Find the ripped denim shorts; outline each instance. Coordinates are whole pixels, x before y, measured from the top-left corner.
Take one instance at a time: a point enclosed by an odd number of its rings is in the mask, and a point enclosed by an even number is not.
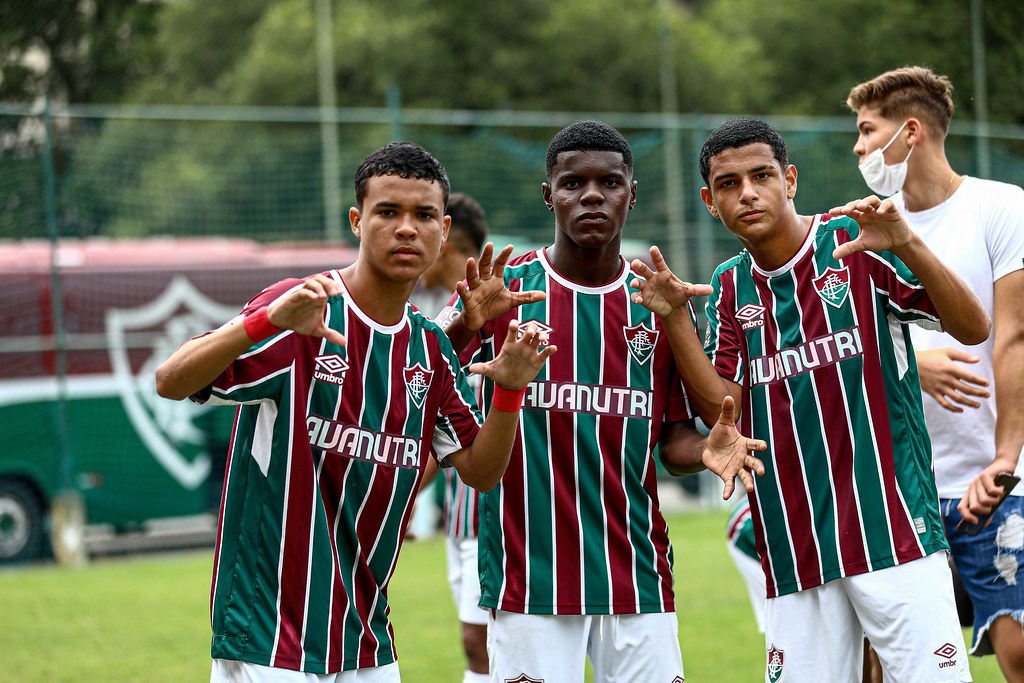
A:
[[[975,536],[956,532],[956,525],[962,518],[956,507],[960,499],[944,499],[940,501],[946,535],[952,551],[952,556],[973,606],[974,614],[972,643],[968,653],[975,656],[994,654],[988,632],[995,617],[1008,615],[1023,623],[1024,617],[1024,497],[1009,496],[996,512],[990,524]]]

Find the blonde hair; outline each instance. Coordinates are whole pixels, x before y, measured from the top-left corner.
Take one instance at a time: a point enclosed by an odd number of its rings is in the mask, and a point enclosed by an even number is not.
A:
[[[908,66],[889,71],[854,87],[847,98],[847,104],[855,113],[865,106],[877,107],[882,117],[894,121],[914,116],[919,118],[943,139],[948,131],[954,110],[951,94],[954,86],[945,75],[938,75],[928,68],[916,66]]]

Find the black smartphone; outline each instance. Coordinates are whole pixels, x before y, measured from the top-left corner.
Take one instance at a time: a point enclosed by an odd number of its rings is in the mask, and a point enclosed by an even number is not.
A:
[[[980,516],[977,522],[971,523],[964,519],[961,520],[956,527],[956,531],[966,533],[970,535],[975,535],[979,533],[981,529],[985,527],[992,515],[1014,488],[1020,480],[1020,477],[1008,472],[1000,472],[995,479],[996,484],[1003,486],[1003,491],[999,499],[992,508],[990,512]]]

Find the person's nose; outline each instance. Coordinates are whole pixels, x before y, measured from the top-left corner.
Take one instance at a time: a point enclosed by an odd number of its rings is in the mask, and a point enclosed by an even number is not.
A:
[[[743,178],[741,185],[741,190],[740,201],[746,203],[750,203],[757,200],[758,196],[756,185],[748,178]]]
[[[866,153],[866,144],[864,141],[863,136],[859,136],[853,148],[853,153],[862,159]]]
[[[595,183],[588,183],[584,186],[584,190],[581,196],[580,201],[587,204],[603,203],[604,199],[604,195],[602,191],[599,183],[593,182]]]

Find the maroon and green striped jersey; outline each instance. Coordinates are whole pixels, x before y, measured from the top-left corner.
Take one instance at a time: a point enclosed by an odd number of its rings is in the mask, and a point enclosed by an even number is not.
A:
[[[388,327],[375,322],[356,306],[346,290],[328,300],[326,323],[346,336],[347,344],[341,348],[321,339],[286,331],[255,345],[228,367],[212,386],[212,400],[240,404],[226,472],[216,548],[212,594],[213,656],[314,673],[328,673],[382,665],[396,661],[387,591],[426,459],[432,449],[443,466],[451,453],[471,442],[481,423],[475,400],[449,341],[438,326],[408,306],[402,320]],[[254,297],[244,312],[266,305],[299,281],[285,281]],[[326,274],[344,286],[337,270]]]
[[[479,522],[479,492],[475,489],[462,482],[454,468],[446,468],[439,473],[442,478],[443,495],[441,508],[442,514],[442,524],[448,536],[454,538],[473,538],[478,536]]]
[[[800,591],[836,579],[903,563],[946,548],[931,464],[930,445],[922,413],[920,385],[907,323],[937,326],[940,321],[930,298],[908,268],[889,252],[860,252],[838,261],[831,256],[836,246],[856,238],[858,226],[851,218],[815,216],[805,242],[789,262],[770,273],[759,268],[746,250],[717,268],[712,283],[714,291],[707,303],[706,351],[721,376],[743,385],[743,403],[739,429],[743,434],[766,441],[769,449],[760,455],[767,471],[756,480],[751,502],[759,555],[766,575],[768,597]]]
[[[508,469],[494,490],[480,495],[480,574],[483,606],[514,612],[537,614],[621,614],[674,611],[672,552],[666,523],[659,508],[654,451],[664,422],[692,418],[666,335],[657,316],[630,299],[629,281],[635,277],[623,258],[620,276],[602,287],[587,287],[571,282],[556,272],[542,251],[534,251],[511,260],[504,272],[509,289],[546,291],[545,301],[524,305],[487,324],[461,355],[463,362],[493,359],[504,342],[510,318],[539,325],[558,349],[526,391],[517,435]],[[494,385],[484,379],[482,406],[488,406]]]

